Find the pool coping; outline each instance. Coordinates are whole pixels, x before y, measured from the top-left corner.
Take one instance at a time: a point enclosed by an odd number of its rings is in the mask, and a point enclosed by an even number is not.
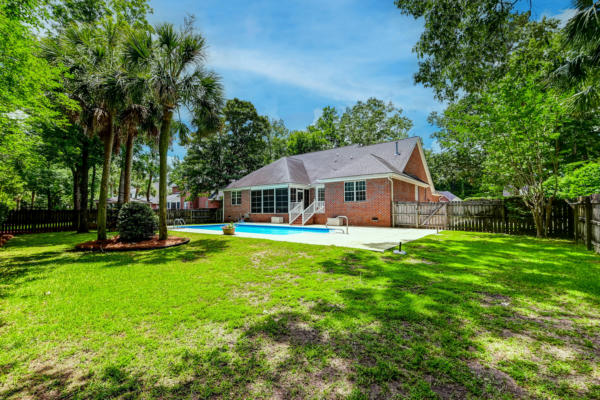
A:
[[[383,227],[368,227],[350,226],[348,235],[337,232],[330,232],[329,234],[317,235],[313,233],[301,233],[285,235],[264,234],[241,232],[236,232],[235,235],[229,237],[251,238],[307,244],[344,247],[362,249],[381,252],[397,246],[400,243],[406,243],[436,233],[436,230],[426,229],[401,228]],[[214,230],[204,230],[197,228],[184,228],[171,228],[172,231],[179,232],[219,235],[223,235],[222,231]],[[271,224],[265,223],[252,223],[246,222],[243,224],[254,225],[271,226]],[[310,228],[330,228],[323,225],[311,225]],[[291,227],[287,224],[272,224],[272,226],[287,227]],[[189,226],[216,225],[220,225],[213,223],[211,224],[194,224]],[[296,228],[302,229],[306,229],[306,227],[296,226]]]

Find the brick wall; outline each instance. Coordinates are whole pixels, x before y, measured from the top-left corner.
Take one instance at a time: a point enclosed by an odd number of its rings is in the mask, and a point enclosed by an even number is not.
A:
[[[415,185],[407,182],[394,179],[394,201],[415,201]]]
[[[227,191],[224,192],[224,217],[226,222],[232,221],[236,221],[240,219],[243,215],[250,212],[250,190],[242,190],[242,205],[231,205],[231,192]]]
[[[409,174],[416,176],[424,182],[428,182],[426,173],[423,162],[421,157],[420,152],[416,146],[411,156],[408,161],[404,171]]]
[[[358,202],[344,202],[344,182],[340,182],[326,183],[325,188],[326,217],[347,216],[349,220],[349,225],[368,226],[391,226],[390,184],[386,177],[379,179],[371,179],[366,181],[366,201]],[[377,222],[372,219],[377,217]]]

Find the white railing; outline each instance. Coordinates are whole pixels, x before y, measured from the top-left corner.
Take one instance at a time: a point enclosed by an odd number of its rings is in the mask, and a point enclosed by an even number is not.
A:
[[[318,214],[325,213],[325,202],[323,201],[316,201],[315,204],[315,213]]]
[[[305,225],[308,221],[315,213],[315,203],[317,203],[313,201],[307,208],[303,210],[302,215],[302,224]]]
[[[302,202],[298,202],[296,203],[291,203],[290,208],[291,206],[291,208],[288,214],[289,214],[289,224],[292,224],[299,216],[303,214],[303,204]]]

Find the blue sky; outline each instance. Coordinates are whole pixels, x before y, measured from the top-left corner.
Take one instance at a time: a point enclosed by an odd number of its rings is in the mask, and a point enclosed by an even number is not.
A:
[[[150,19],[152,23],[167,21],[180,25],[186,15],[195,15],[197,28],[205,35],[209,45],[208,66],[222,76],[227,98],[236,97],[253,102],[260,114],[283,120],[289,129],[303,129],[317,118],[322,108],[330,104],[341,110],[350,105],[373,96],[393,103],[402,108],[415,125],[409,134],[422,136],[427,147],[434,145],[429,135],[436,129],[427,123],[427,116],[433,111],[442,111],[444,106],[434,100],[432,90],[413,84],[413,75],[417,68],[417,57],[411,50],[423,29],[423,23],[402,15],[391,0],[244,0],[150,0],[154,12]],[[566,15],[570,2],[566,0],[533,0],[534,17]],[[185,149],[175,146],[171,154],[183,157]],[[523,0],[523,7],[530,3]]]

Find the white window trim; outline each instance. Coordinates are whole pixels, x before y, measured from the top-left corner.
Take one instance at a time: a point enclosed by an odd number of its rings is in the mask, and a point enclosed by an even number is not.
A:
[[[344,188],[344,202],[347,203],[359,203],[366,202],[367,200],[367,180],[361,179],[357,179],[359,180],[353,180],[345,181],[343,182]],[[365,184],[365,199],[363,200],[356,200],[356,194],[357,192],[356,187],[356,183],[358,182],[364,182]],[[353,188],[354,196],[354,200],[346,200],[346,191],[345,186],[346,188],[346,183],[352,183],[350,182],[354,183],[354,190]]]
[[[230,204],[233,206],[240,206],[242,203],[242,191],[240,190],[234,190],[236,191],[231,191],[231,193]],[[234,194],[235,193],[239,193],[239,204],[233,202]]]
[[[415,201],[418,202],[419,200],[419,187],[415,185]]]

